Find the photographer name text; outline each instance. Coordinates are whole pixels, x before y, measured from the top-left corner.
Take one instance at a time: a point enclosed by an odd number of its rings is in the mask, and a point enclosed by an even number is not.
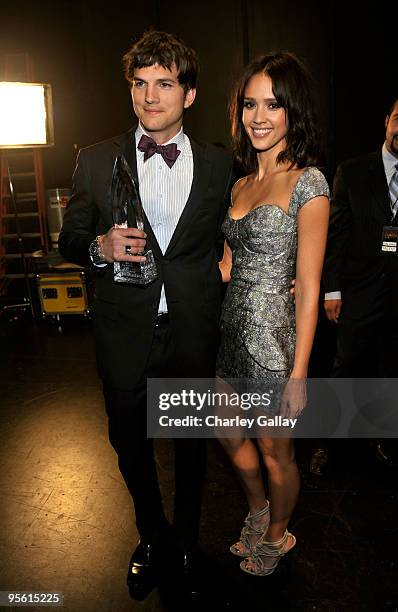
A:
[[[204,418],[190,415],[180,418],[171,417],[167,415],[162,415],[159,419],[160,426],[165,427],[202,427],[204,426],[212,428],[222,427],[223,428],[234,428],[239,427],[251,429],[255,424],[259,427],[286,427],[293,429],[297,422],[297,418],[286,418],[279,415],[272,417],[261,415],[255,418],[251,418],[236,416],[234,417],[224,418],[214,415],[209,415]]]

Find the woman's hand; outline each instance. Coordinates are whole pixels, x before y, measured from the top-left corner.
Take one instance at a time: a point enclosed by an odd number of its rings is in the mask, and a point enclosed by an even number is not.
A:
[[[287,383],[283,392],[281,401],[280,414],[282,417],[289,418],[296,418],[302,413],[307,403],[306,380],[305,378],[290,378]]]
[[[231,249],[226,241],[224,241],[224,248],[223,259],[219,262],[219,266],[222,277],[222,281],[226,283],[230,281],[231,277],[232,261],[232,253]]]

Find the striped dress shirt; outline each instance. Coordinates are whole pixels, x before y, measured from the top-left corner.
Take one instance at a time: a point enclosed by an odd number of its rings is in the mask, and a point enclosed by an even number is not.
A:
[[[189,139],[182,130],[168,142],[162,144],[175,143],[181,152],[173,166],[169,168],[160,154],[154,154],[144,162],[144,153],[137,148],[138,142],[143,134],[150,136],[139,124],[135,132],[137,167],[140,194],[144,210],[163,254],[164,254],[170,241],[189,196],[193,179],[193,155]],[[168,311],[164,287],[162,287],[158,312],[163,313]]]

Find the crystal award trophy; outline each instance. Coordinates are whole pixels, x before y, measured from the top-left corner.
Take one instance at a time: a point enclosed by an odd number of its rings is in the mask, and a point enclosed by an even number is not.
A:
[[[124,156],[121,155],[116,157],[113,170],[111,185],[110,196],[113,216],[114,226],[121,228],[135,227],[140,230],[144,230],[144,213],[138,189],[130,168]],[[114,282],[143,285],[147,285],[157,278],[157,272],[155,260],[151,250],[146,250],[137,254],[147,257],[145,262],[114,262]]]

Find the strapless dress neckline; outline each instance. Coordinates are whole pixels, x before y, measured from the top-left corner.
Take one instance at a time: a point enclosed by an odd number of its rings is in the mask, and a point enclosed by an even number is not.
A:
[[[266,208],[267,207],[281,211],[284,215],[290,218],[291,218],[291,215],[278,205],[276,204],[269,203],[265,203],[257,206],[248,211],[245,215],[237,219],[231,216],[230,211],[232,207],[231,206],[228,210],[228,216],[230,220],[234,222],[238,222],[244,219],[250,215],[252,213],[257,210]]]

